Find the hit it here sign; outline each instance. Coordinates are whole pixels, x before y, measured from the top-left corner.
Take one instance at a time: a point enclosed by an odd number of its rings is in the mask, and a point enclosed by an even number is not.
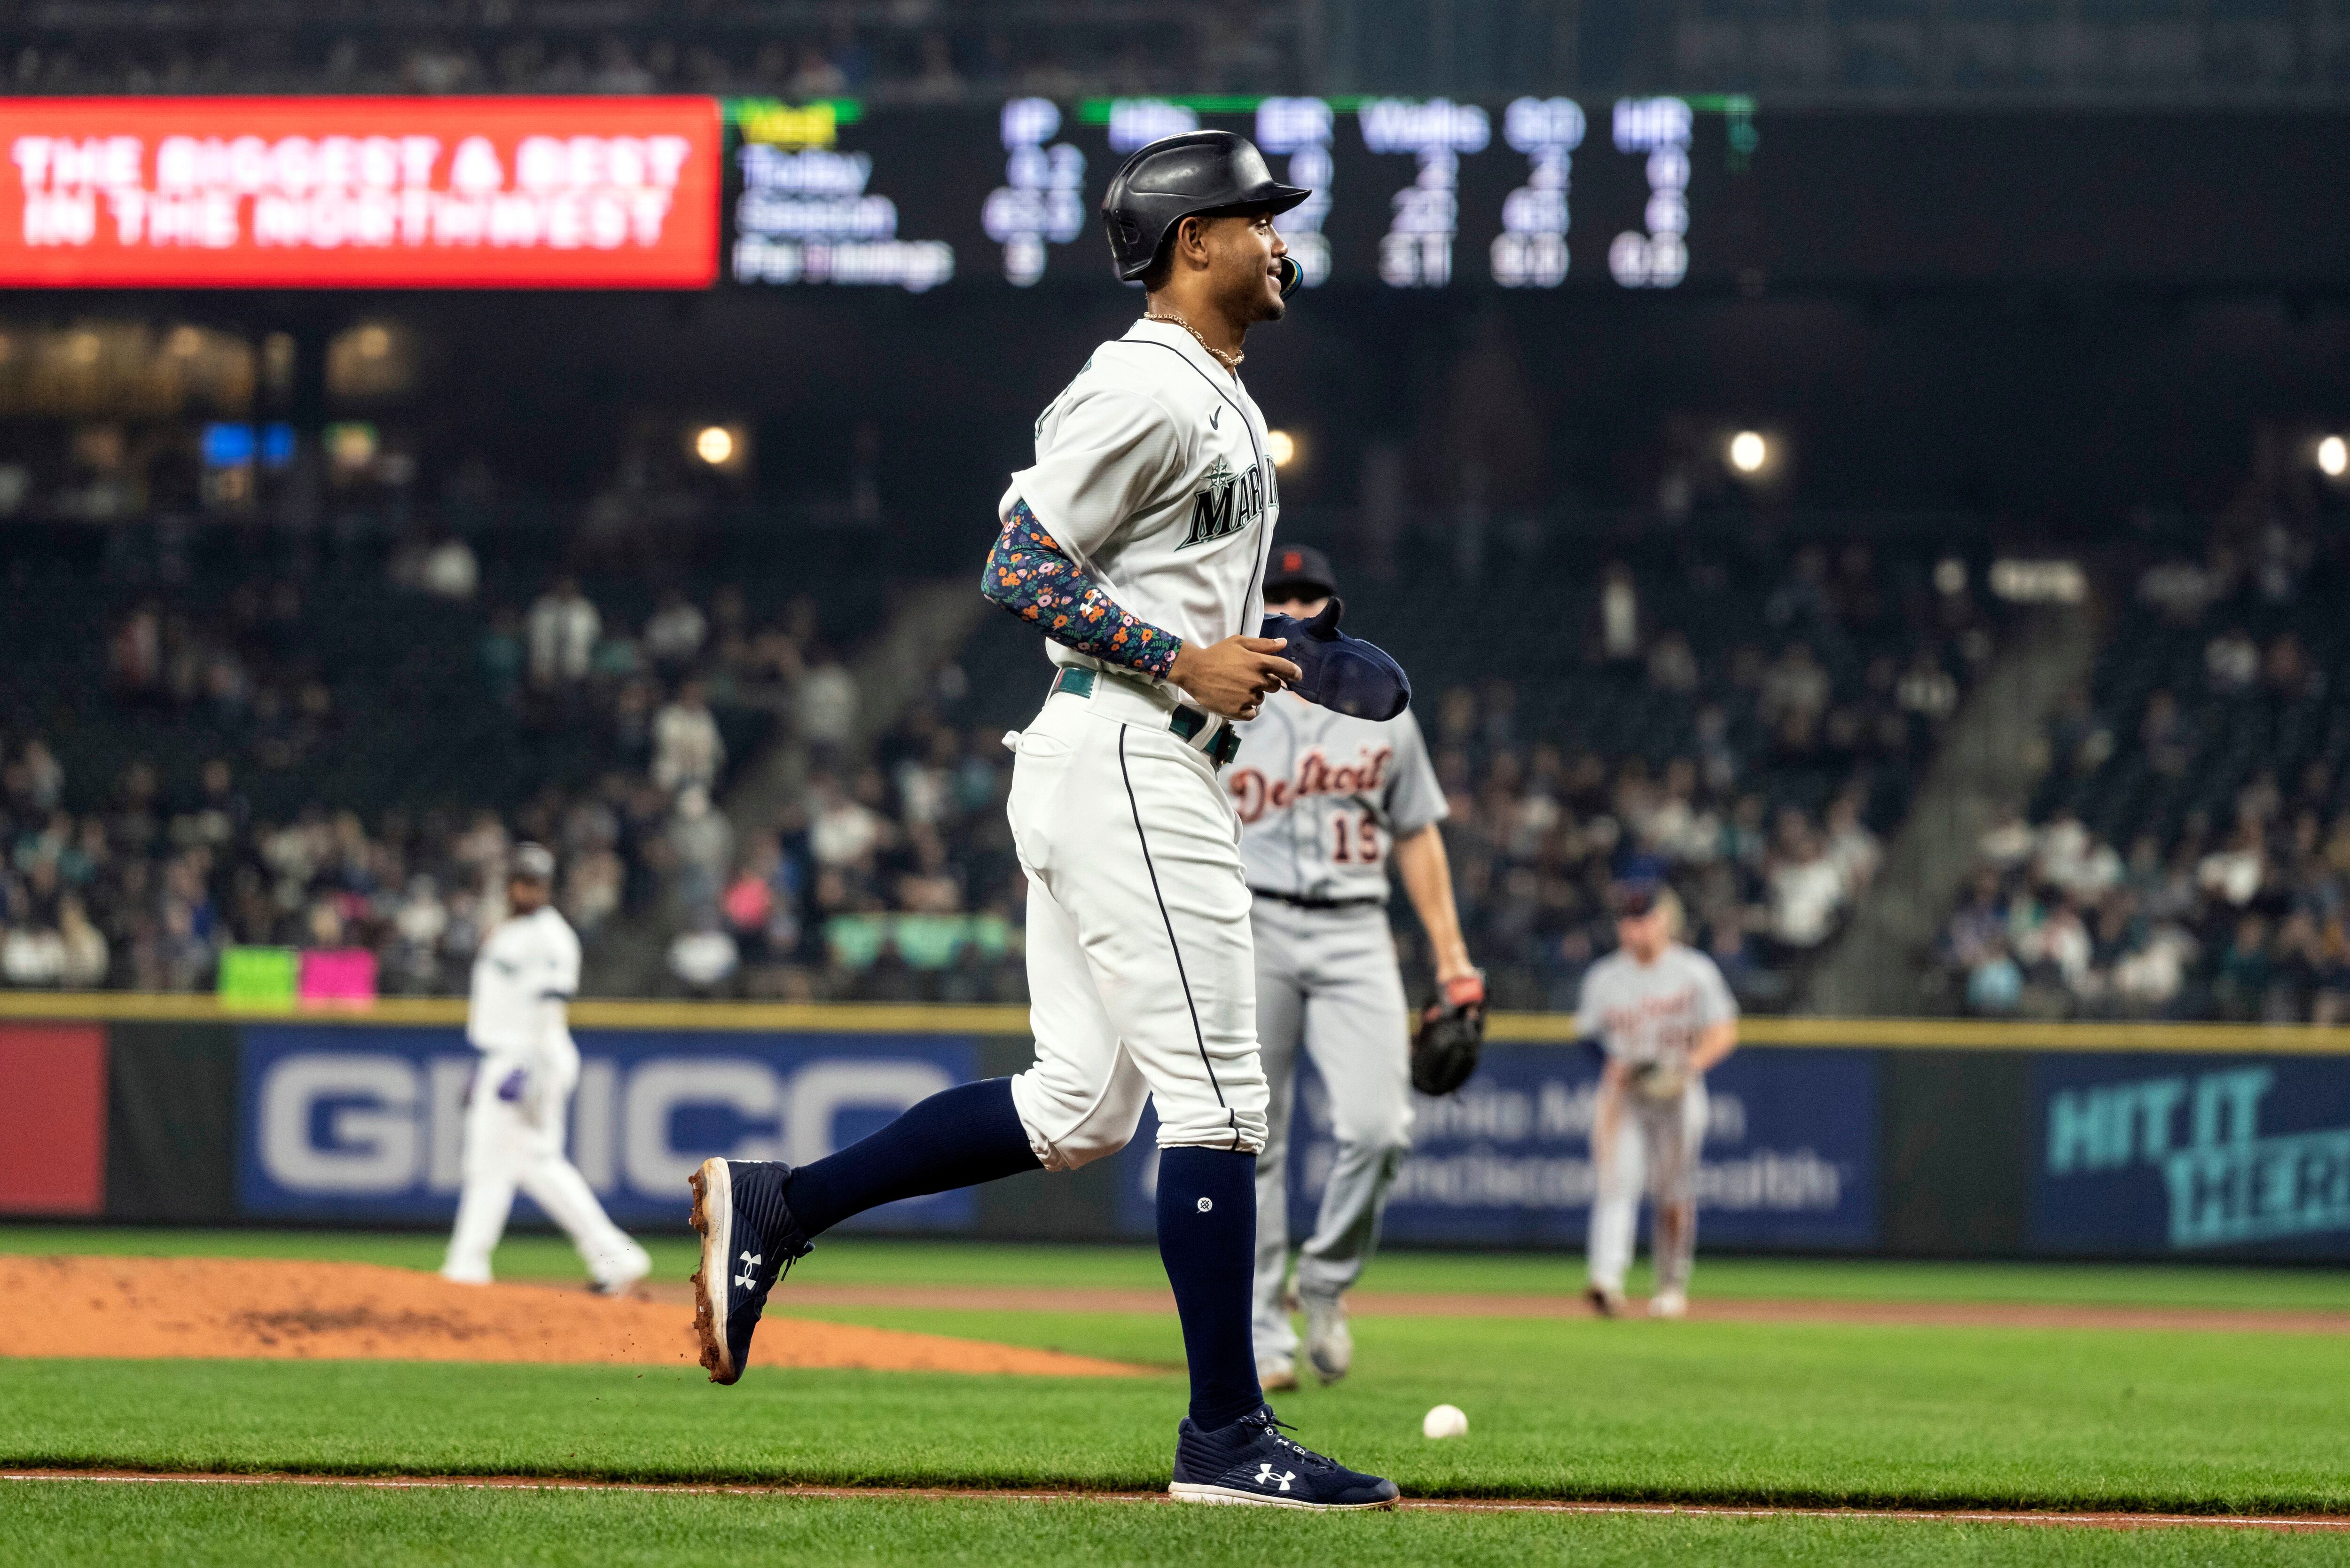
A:
[[[0,286],[83,286],[704,287],[716,278],[722,117],[712,99],[93,99],[13,100],[4,119],[5,162],[0,164]]]

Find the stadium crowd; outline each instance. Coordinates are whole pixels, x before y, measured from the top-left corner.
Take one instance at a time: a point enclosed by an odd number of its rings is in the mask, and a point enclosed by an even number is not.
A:
[[[588,939],[597,984],[771,998],[1020,1001],[1024,890],[1003,815],[1011,764],[1000,737],[1033,713],[1045,661],[1032,632],[993,614],[902,710],[867,724],[858,688],[818,621],[853,596],[807,593],[754,614],[732,568],[671,574],[661,588],[494,535],[412,524],[382,545],[308,568],[237,553],[187,567],[186,580],[120,570],[96,599],[57,577],[12,584],[13,603],[57,621],[43,646],[69,647],[68,624],[104,627],[80,662],[37,680],[21,667],[0,752],[0,983],[203,990],[230,944],[369,949],[387,993],[458,992],[482,931],[498,917],[504,855],[522,837],[549,842],[562,858],[557,903]],[[1500,1006],[1561,1009],[1612,940],[1606,886],[1638,866],[1664,874],[1749,1007],[1783,1007],[1869,883],[1916,773],[1993,638],[1963,563],[1890,546],[1740,544],[1734,530],[1702,545],[1626,545],[1599,572],[1533,562],[1528,647],[1467,663],[1441,631],[1484,591],[1471,576],[1358,584],[1351,622],[1386,637],[1420,681],[1418,712],[1452,813],[1445,829],[1468,935]],[[728,799],[739,770],[784,746],[784,786]],[[1399,904],[1398,934],[1418,975],[1419,934]],[[873,629],[873,606],[851,603],[847,623]],[[650,961],[597,963],[632,942]],[[68,708],[53,698],[76,680],[91,699]]]
[[[2345,584],[2344,557],[2316,533],[2273,521],[2222,534],[2205,554],[2153,561],[2125,588],[2132,597],[2088,689],[2072,694],[2047,734],[2051,768],[2030,813],[2009,813],[1981,836],[1978,868],[1937,941],[1925,979],[1929,1000],[1982,1013],[2335,1023],[2350,1019],[2350,721],[2329,678],[2346,649],[2334,608]]]
[[[592,21],[556,15],[468,17],[464,26],[438,27],[418,15],[374,20],[320,18],[313,27],[255,26],[234,0],[213,0],[132,16],[70,5],[0,29],[9,86],[16,94],[178,93],[609,94],[700,93],[784,97],[796,102],[850,97],[888,104],[941,104],[1027,93],[1066,99],[1087,93],[1277,90],[1295,75],[1294,21],[1282,12],[1217,6],[1208,17],[1179,6],[1124,7],[1111,15],[1076,3],[1035,6],[1018,16],[983,6],[808,7],[793,24],[709,7],[681,13],[629,0],[598,6]]]
[[[1733,571],[1751,564],[1701,553],[1623,560],[1562,583],[1586,636],[1518,661],[1525,675],[1448,682],[1440,588],[1424,578],[1402,594],[1363,584],[1350,624],[1397,626],[1395,645],[1421,681],[1418,713],[1451,808],[1445,832],[1468,939],[1501,1007],[1571,1009],[1582,971],[1614,942],[1605,894],[1611,879],[1638,867],[1666,875],[1680,893],[1694,940],[1713,953],[1749,1007],[1786,1006],[1808,961],[1840,928],[1882,859],[1881,833],[1903,813],[1909,782],[1992,639],[1957,563],[1800,548],[1742,618],[1721,614]],[[748,850],[709,949],[732,940],[743,970],[706,982],[775,995],[1014,1000],[1024,994],[1015,944],[1024,891],[1002,815],[1010,763],[999,737],[1032,713],[1045,666],[1032,632],[992,617],[881,742],[869,766],[813,777],[806,801]],[[1397,932],[1411,976],[1426,969],[1417,928],[1397,900]]]
[[[0,754],[0,983],[179,991],[211,987],[222,950],[232,944],[372,950],[386,992],[423,994],[461,991],[480,934],[501,915],[506,851],[525,837],[555,846],[563,860],[557,903],[591,942],[625,917],[668,920],[729,869],[733,841],[713,802],[735,751],[754,748],[785,715],[818,736],[840,732],[847,673],[824,646],[811,600],[791,601],[771,623],[754,624],[739,593],[720,587],[697,603],[677,586],[659,592],[639,619],[596,602],[575,575],[548,570],[540,591],[514,604],[484,605],[482,562],[457,535],[418,535],[376,557],[364,582],[270,566],[222,580],[216,571],[109,597],[35,577],[9,585],[28,639],[45,618],[103,626],[103,639],[49,643],[84,657],[16,661]]]

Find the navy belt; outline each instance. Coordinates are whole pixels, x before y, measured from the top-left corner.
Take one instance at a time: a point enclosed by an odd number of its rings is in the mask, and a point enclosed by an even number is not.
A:
[[[1204,745],[1195,744],[1196,739],[1213,720],[1205,711],[1179,701],[1173,705],[1167,728],[1180,739],[1206,755],[1218,769],[1232,762],[1240,748],[1240,737],[1228,723],[1219,730]],[[1056,671],[1048,689],[1048,696],[1064,693],[1090,700],[1102,672],[1087,667],[1066,666]]]
[[[1307,896],[1252,886],[1250,891],[1253,897],[1272,899],[1301,909],[1312,910],[1335,910],[1386,905],[1388,899],[1384,895],[1354,897],[1338,898]]]

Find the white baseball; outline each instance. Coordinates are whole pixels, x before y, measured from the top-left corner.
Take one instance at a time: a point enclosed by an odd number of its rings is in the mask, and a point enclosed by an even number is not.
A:
[[[1460,1407],[1450,1404],[1440,1404],[1429,1410],[1423,1418],[1422,1428],[1424,1437],[1433,1439],[1464,1437],[1468,1429],[1467,1417]]]

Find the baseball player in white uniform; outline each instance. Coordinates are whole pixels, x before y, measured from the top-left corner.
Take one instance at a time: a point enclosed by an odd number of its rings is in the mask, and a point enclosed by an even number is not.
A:
[[[1234,811],[1217,777],[1237,748],[1232,727],[1284,684],[1315,678],[1262,635],[1261,583],[1279,504],[1264,420],[1237,375],[1248,327],[1281,317],[1295,274],[1273,220],[1309,193],[1276,183],[1254,146],[1229,132],[1202,130],[1151,143],[1114,178],[1103,213],[1121,275],[1144,283],[1147,313],[1120,337],[1101,345],[1036,422],[1035,462],[1012,476],[982,591],[1043,633],[1055,671],[1041,711],[1020,734],[1007,813],[1028,885],[1025,945],[1036,1060],[1018,1076],[961,1085],[927,1099],[871,1137],[807,1166],[712,1158],[695,1175],[693,1222],[704,1238],[696,1319],[712,1380],[733,1383],[777,1273],[839,1220],[879,1203],[1035,1169],[1070,1170],[1122,1148],[1150,1100],[1159,1114],[1158,1235],[1183,1330],[1191,1382],[1189,1414],[1180,1422],[1170,1492],[1187,1501],[1317,1508],[1386,1508],[1398,1497],[1393,1482],[1347,1469],[1283,1436],[1256,1379],[1249,1331],[1256,1157],[1266,1138],[1267,1086],[1258,1051],[1249,909]]]
[[[1591,1144],[1598,1184],[1588,1226],[1586,1299],[1602,1316],[1620,1314],[1644,1176],[1653,1201],[1650,1244],[1657,1283],[1648,1314],[1660,1319],[1684,1316],[1695,1248],[1697,1170],[1709,1113],[1703,1075],[1736,1048],[1738,1009],[1713,960],[1676,940],[1680,910],[1673,893],[1651,878],[1629,878],[1615,889],[1619,946],[1586,972],[1576,1021],[1583,1036],[1598,1041],[1607,1055],[1596,1105]]]
[[[1387,1196],[1409,1150],[1411,1114],[1408,1003],[1386,911],[1392,863],[1432,945],[1438,984],[1452,1005],[1483,1002],[1483,984],[1462,939],[1441,832],[1447,802],[1410,711],[1382,722],[1345,715],[1283,692],[1241,729],[1245,756],[1225,776],[1243,826],[1242,856],[1251,892],[1260,1051],[1270,1089],[1267,1139],[1258,1162],[1254,1342],[1260,1381],[1272,1390],[1296,1387],[1298,1342],[1285,1284],[1289,1266],[1287,1151],[1301,1047],[1313,1060],[1327,1096],[1337,1148],[1314,1228],[1296,1260],[1295,1299],[1306,1315],[1305,1359],[1326,1385],[1347,1374],[1353,1346],[1342,1300],[1374,1251]],[[1267,610],[1310,620],[1336,591],[1328,559],[1309,545],[1278,545],[1267,568]]]
[[[565,1156],[567,1108],[579,1072],[579,1054],[567,1028],[567,1006],[580,983],[581,949],[577,935],[549,900],[555,868],[553,855],[542,846],[525,843],[514,852],[508,891],[511,913],[484,939],[472,971],[467,1039],[481,1054],[470,1089],[465,1125],[462,1193],[442,1274],[456,1282],[490,1283],[492,1254],[504,1229],[517,1189],[533,1199],[569,1236],[586,1262],[594,1288],[608,1294],[622,1294],[649,1273],[651,1262],[644,1250],[611,1222],[587,1181]]]

